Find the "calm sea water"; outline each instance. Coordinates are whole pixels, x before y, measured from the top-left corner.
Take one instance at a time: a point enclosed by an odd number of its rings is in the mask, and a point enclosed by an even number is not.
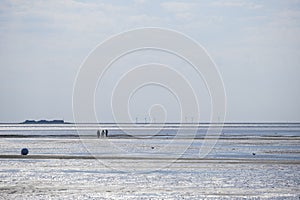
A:
[[[131,136],[173,136],[177,134],[179,129],[187,132],[183,135],[189,135],[189,131],[196,131],[196,138],[205,136],[209,127],[212,131],[210,135],[218,135],[218,133],[213,130],[220,130],[222,136],[239,136],[243,137],[254,136],[273,136],[277,137],[282,136],[300,136],[300,123],[238,123],[216,124],[182,124],[170,123],[168,124],[76,124],[78,125],[70,124],[56,124],[58,125],[51,124],[47,125],[23,124],[0,124],[0,136],[4,137],[17,136],[26,136],[31,137],[38,136],[75,137],[81,134],[91,136],[95,136],[97,130],[108,129],[110,137],[118,136],[122,137]]]

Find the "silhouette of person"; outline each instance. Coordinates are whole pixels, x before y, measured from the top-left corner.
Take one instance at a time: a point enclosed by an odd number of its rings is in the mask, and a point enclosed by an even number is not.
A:
[[[97,135],[98,139],[100,136],[100,132],[101,131],[97,130]]]
[[[108,130],[106,128],[105,133],[105,137],[108,137]]]
[[[104,130],[102,130],[101,133],[101,138],[103,138],[105,133],[104,134]]]

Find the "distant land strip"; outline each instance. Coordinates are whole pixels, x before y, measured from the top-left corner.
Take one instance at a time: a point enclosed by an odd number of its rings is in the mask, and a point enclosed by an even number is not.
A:
[[[22,124],[71,124],[70,122],[66,122],[63,120],[37,120],[39,121],[33,120],[24,120],[26,121],[19,123]]]

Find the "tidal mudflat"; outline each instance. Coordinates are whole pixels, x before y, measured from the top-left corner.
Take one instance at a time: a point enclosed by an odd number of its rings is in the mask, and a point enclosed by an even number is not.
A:
[[[199,147],[205,143],[200,131],[196,139],[190,144],[190,140],[184,139],[172,139],[172,132],[168,131],[159,136],[149,138],[135,137],[111,137],[101,140],[89,137],[85,138],[73,137],[76,133],[66,128],[62,130],[37,129],[33,128],[25,131],[21,128],[2,127],[0,143],[0,199],[141,199],[239,199],[243,198],[278,199],[300,199],[300,147],[299,126],[291,127],[258,127],[254,128],[244,127],[237,130],[233,128],[225,128],[208,155],[203,158],[199,158]],[[30,153],[26,156],[20,155],[20,150],[24,147],[28,148]],[[180,147],[187,147],[183,153],[178,154]],[[123,151],[123,155],[116,151],[116,147]],[[44,137],[36,137],[37,133]],[[168,144],[169,148],[163,149]],[[115,134],[112,130],[109,134]]]

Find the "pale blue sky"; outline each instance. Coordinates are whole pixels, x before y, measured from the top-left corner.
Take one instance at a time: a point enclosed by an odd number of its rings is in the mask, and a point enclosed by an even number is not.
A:
[[[16,122],[28,119],[44,119],[62,118],[72,122],[72,93],[77,71],[85,58],[96,45],[112,35],[130,29],[150,26],[173,29],[181,32],[191,37],[199,43],[204,46],[217,65],[224,82],[227,96],[227,114],[226,121],[300,121],[300,77],[300,0],[259,1],[245,0],[179,1],[153,1],[147,0],[125,1],[41,1],[1,0],[0,8],[0,122]],[[140,106],[134,113],[142,119],[146,112]],[[112,121],[109,113],[103,121]],[[143,100],[143,95],[136,98]],[[206,122],[209,117],[203,117]],[[204,109],[210,106],[203,105]],[[205,110],[204,115],[209,112]]]

